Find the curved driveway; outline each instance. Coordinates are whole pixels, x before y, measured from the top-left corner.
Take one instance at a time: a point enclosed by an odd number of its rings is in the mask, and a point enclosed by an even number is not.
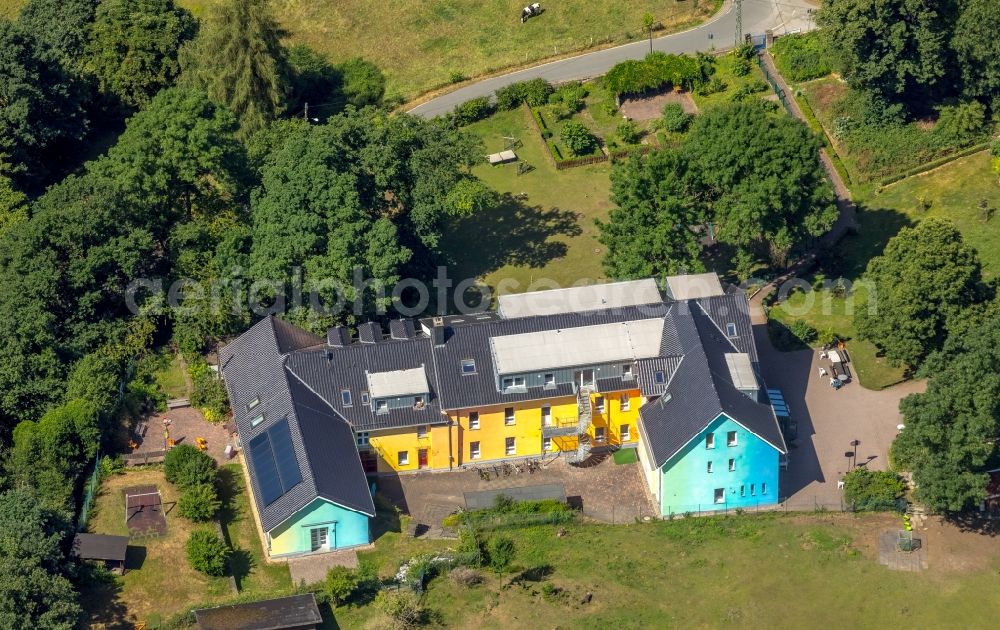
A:
[[[499,88],[514,82],[538,78],[543,78],[552,83],[587,79],[602,75],[615,65],[629,59],[641,59],[649,50],[649,40],[640,40],[633,43],[550,62],[499,76],[481,80],[430,100],[412,108],[408,112],[428,118],[447,113],[459,104],[476,97],[491,95]],[[727,0],[722,9],[705,23],[689,30],[660,37],[653,40],[653,50],[669,53],[691,53],[732,46],[734,41],[736,16],[732,0]],[[743,32],[760,35],[770,28],[776,34],[811,28],[812,24],[808,11],[812,7],[804,0],[743,0]]]

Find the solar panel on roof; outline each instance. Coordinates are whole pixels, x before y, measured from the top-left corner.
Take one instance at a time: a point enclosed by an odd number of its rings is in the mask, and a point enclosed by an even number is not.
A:
[[[267,432],[252,439],[249,444],[249,451],[261,494],[261,498],[265,506],[272,503],[284,494],[272,452],[271,444]]]
[[[268,429],[275,462],[283,493],[287,492],[293,487],[303,480],[295,454],[291,439],[291,435],[287,420],[283,420]]]

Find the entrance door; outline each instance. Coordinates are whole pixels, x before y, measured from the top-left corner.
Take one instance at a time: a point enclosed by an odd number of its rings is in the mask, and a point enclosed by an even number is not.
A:
[[[359,451],[359,453],[363,469],[366,474],[373,474],[377,473],[377,458],[375,454],[368,450]]]
[[[428,449],[418,449],[418,468],[426,468],[428,465]]]
[[[311,547],[311,551],[319,551],[329,549],[329,527],[318,527],[310,529]]]

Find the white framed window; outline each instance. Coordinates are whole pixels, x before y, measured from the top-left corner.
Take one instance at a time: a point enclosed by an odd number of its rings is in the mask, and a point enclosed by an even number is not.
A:
[[[620,428],[621,441],[626,442],[631,440],[630,432],[630,428],[629,424],[622,424]]]
[[[504,424],[507,426],[511,426],[515,425],[515,411],[513,407],[507,407],[504,411]]]
[[[731,458],[728,461],[728,470],[731,472],[735,471],[735,459]]]
[[[751,496],[755,496],[756,494],[755,488],[755,484],[750,484],[750,494]]]
[[[552,424],[551,406],[546,405],[541,408],[541,418],[543,426],[551,426]]]
[[[429,426],[425,425],[419,425],[417,428],[417,439],[424,439],[428,437]]]
[[[345,389],[341,391],[342,402],[344,407],[352,407],[352,398],[350,390]]]
[[[620,400],[620,411],[630,411],[630,397],[628,393],[622,393]]]
[[[397,452],[397,464],[400,466],[405,466],[409,464],[409,452],[405,450]]]
[[[725,502],[725,492],[724,488],[716,488],[714,491],[714,503],[721,504]]]
[[[479,412],[473,411],[469,413],[469,430],[479,430],[480,426]]]
[[[605,404],[606,404],[604,396],[598,395],[595,399],[595,407],[598,413],[605,413]]]
[[[370,405],[370,399],[369,392],[367,391],[362,391],[361,394],[361,399],[362,405],[366,406]]]
[[[514,376],[512,377],[504,377],[502,380],[502,387],[504,390],[525,388],[526,384],[525,376]]]
[[[461,373],[464,375],[473,375],[477,373],[476,363],[474,359],[462,359],[461,362]]]
[[[740,497],[745,497],[745,485],[740,485]]]
[[[507,437],[509,438],[505,438],[505,454],[511,456],[516,454],[516,439],[512,437]]]
[[[356,439],[358,447],[367,447],[369,444],[369,438],[370,440],[369,432],[358,432],[356,435]]]
[[[732,447],[738,445],[737,431],[728,431],[727,434],[727,446]]]
[[[542,448],[543,452],[552,452],[552,438],[544,437],[542,443]]]
[[[706,449],[715,449],[715,444],[714,433],[706,433],[705,445]]]
[[[329,527],[320,527],[318,528],[311,528],[310,533],[311,551],[316,551],[328,549],[328,541]]]
[[[726,324],[727,337],[733,338],[737,337],[737,328],[735,324],[730,322]]]
[[[545,373],[544,376],[544,388],[554,388],[556,385],[555,378],[553,373]]]
[[[766,490],[767,488],[766,483],[762,482],[761,485],[761,495],[766,495]]]
[[[246,406],[247,411],[249,411],[253,409],[259,405],[260,401],[259,397],[255,397],[255,398],[247,403]]]
[[[631,363],[622,365],[622,374],[624,380],[632,380],[634,376],[633,375],[633,367]]]
[[[251,422],[251,427],[255,427],[259,425],[265,420],[265,416],[264,414],[260,414],[252,419]]]
[[[708,461],[706,465],[706,472],[709,473],[713,473],[713,461]]]
[[[595,441],[599,443],[603,443],[606,439],[606,427],[595,427]]]
[[[657,370],[654,375],[654,380],[656,384],[665,384],[665,372],[661,370]]]
[[[389,412],[388,403],[386,400],[375,400],[375,410],[377,414],[385,414]]]
[[[481,454],[479,441],[473,441],[469,443],[469,449],[470,459],[480,459]]]
[[[513,378],[515,388],[524,388],[526,385],[526,381],[525,377],[521,376],[517,376]]]
[[[425,408],[425,400],[423,396],[415,396],[413,405],[414,409],[420,410]]]
[[[509,389],[513,387],[513,382],[514,382],[512,377],[503,377],[501,383],[502,389],[505,390]]]

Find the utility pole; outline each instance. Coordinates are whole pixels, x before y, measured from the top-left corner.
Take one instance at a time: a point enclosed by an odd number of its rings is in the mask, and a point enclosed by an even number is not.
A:
[[[735,42],[735,46],[740,46],[743,38],[742,15],[742,0],[735,0],[736,21]]]

